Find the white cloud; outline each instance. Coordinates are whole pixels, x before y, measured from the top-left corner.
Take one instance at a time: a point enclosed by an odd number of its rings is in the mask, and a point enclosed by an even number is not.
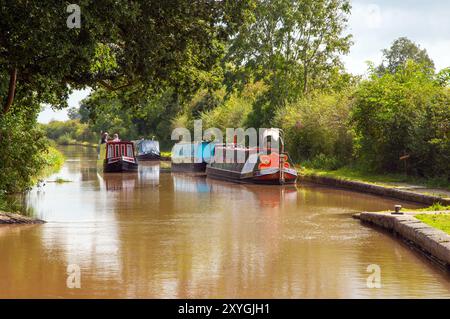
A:
[[[450,22],[448,15],[450,11],[450,2],[445,0],[439,1],[420,1],[416,0],[402,1],[368,0],[352,0],[352,14],[349,21],[349,32],[353,34],[354,44],[349,55],[343,59],[348,70],[353,73],[361,74],[366,71],[365,61],[370,60],[377,64],[381,62],[382,57],[381,50],[389,47],[394,40],[402,36],[406,36],[426,49],[436,65],[437,69],[441,69],[450,65],[450,48],[449,44]]]
[[[450,39],[446,40],[442,40],[431,42],[424,41],[422,47],[426,48],[428,53],[430,57],[435,62],[436,70],[440,70],[447,67],[450,67]]]

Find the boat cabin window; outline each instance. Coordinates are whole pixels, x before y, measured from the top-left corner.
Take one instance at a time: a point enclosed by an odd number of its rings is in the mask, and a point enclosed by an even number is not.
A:
[[[125,144],[114,144],[108,145],[107,156],[109,158],[124,156],[129,157],[134,157],[134,152],[133,147],[131,144],[127,144],[123,143]]]
[[[128,144],[130,145],[127,145],[127,157],[132,157],[134,156],[133,151],[132,145]]]
[[[266,143],[267,153],[270,154],[272,153],[272,136],[268,135],[270,136],[267,136]]]
[[[190,156],[193,150],[193,145],[185,144],[182,145],[179,145],[179,147],[178,152],[177,152],[180,157],[185,156]]]
[[[108,149],[107,154],[108,154],[108,158],[110,158],[114,157],[114,146],[112,145],[108,145]]]
[[[143,140],[145,141],[141,141],[137,144],[138,146],[138,152],[141,154],[145,154],[153,152],[159,152],[159,144],[157,141],[153,141]]]

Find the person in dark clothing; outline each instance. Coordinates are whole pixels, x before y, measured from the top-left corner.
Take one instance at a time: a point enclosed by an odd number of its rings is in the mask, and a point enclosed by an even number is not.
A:
[[[102,144],[103,144],[107,143],[108,139],[108,134],[109,133],[105,132],[102,134],[101,143]]]

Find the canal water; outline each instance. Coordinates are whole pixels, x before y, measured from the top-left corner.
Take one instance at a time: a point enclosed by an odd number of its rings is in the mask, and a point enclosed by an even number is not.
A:
[[[441,269],[390,235],[363,225],[350,217],[354,212],[386,210],[398,203],[411,208],[416,205],[358,193],[310,185],[291,187],[241,185],[167,172],[158,164],[142,164],[137,174],[121,174],[99,175],[96,169],[96,149],[65,146],[66,163],[60,172],[48,178],[46,185],[32,190],[24,200],[30,213],[47,221],[43,226],[0,226],[0,298],[46,298],[50,297],[95,298],[369,298],[397,298],[450,297],[450,277]],[[371,271],[380,269],[379,276],[371,276],[370,283],[380,283],[381,288],[368,288],[367,281],[372,272],[367,272],[368,266]],[[53,183],[58,178],[71,182]]]

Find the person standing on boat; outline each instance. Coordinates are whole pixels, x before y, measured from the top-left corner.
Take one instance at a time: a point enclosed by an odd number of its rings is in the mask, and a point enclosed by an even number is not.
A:
[[[114,134],[113,142],[120,142],[120,141],[119,137],[117,133]]]
[[[105,132],[102,134],[101,143],[102,144],[106,144],[108,140],[108,134],[109,133]]]

